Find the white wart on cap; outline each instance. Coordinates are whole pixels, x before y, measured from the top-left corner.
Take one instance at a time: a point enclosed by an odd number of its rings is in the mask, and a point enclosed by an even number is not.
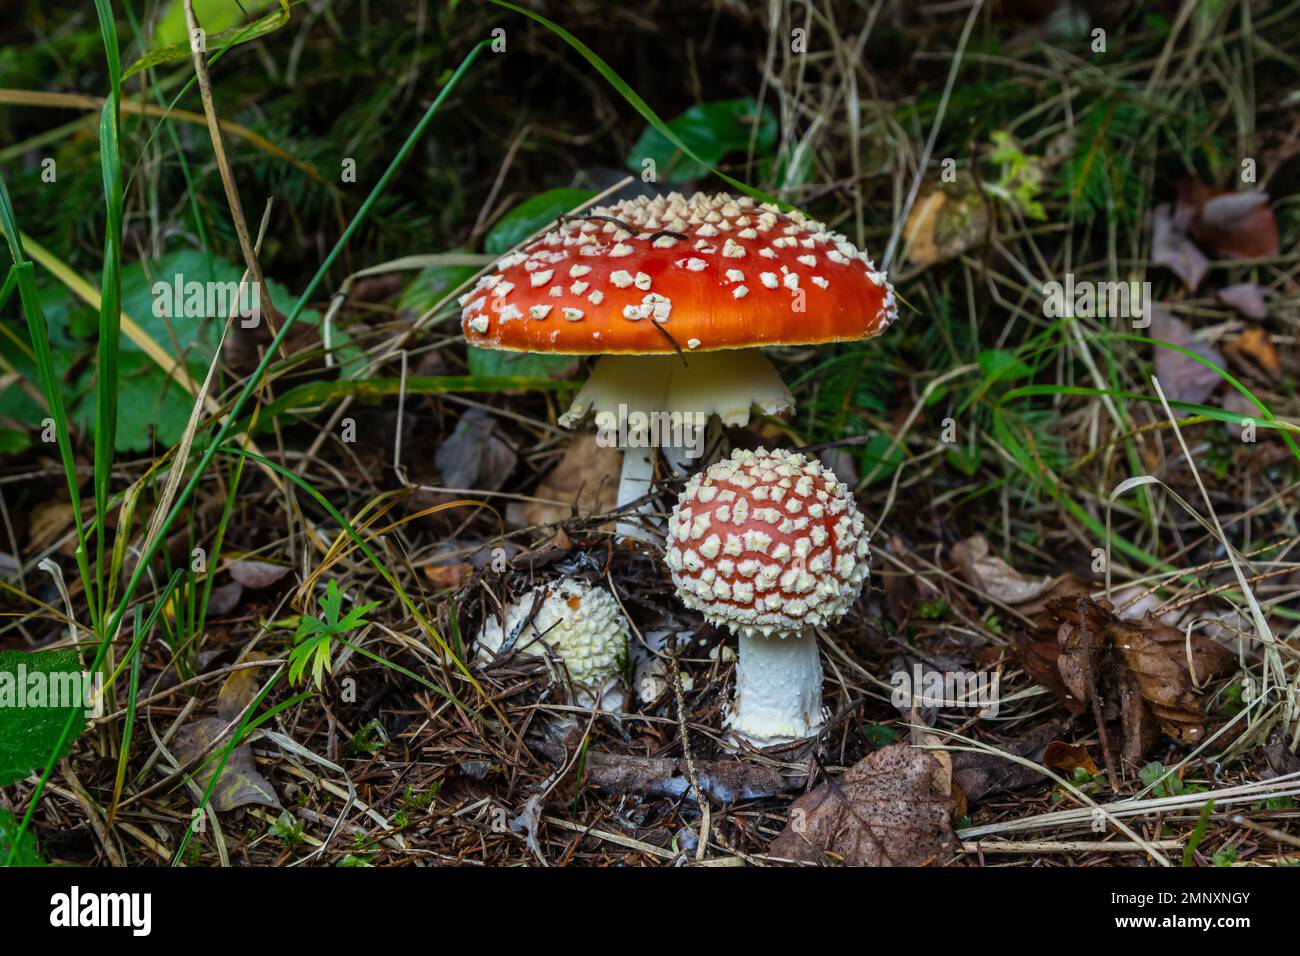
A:
[[[692,477],[680,497],[670,519],[666,559],[680,599],[714,625],[725,626],[737,634],[794,635],[806,628],[827,625],[841,618],[858,596],[869,571],[869,545],[863,519],[847,486],[816,461],[786,450],[739,450]]]
[[[467,340],[477,347],[546,353],[649,355],[800,344],[805,345],[861,339],[881,333],[897,316],[897,304],[887,277],[847,238],[797,211],[787,212],[744,196],[671,193],[651,198],[644,196],[589,210],[588,216],[570,219],[497,262],[496,269],[462,297],[462,327]]]

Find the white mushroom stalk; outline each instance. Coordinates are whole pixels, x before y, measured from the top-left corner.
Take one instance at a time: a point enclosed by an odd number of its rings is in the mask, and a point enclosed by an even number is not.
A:
[[[567,671],[567,676],[574,689],[573,703],[612,712],[623,710],[624,698],[620,685],[621,670],[628,658],[631,636],[629,624],[618,602],[608,590],[570,577],[528,592],[507,607],[504,625],[494,614],[485,621],[477,637],[477,655],[486,661],[513,652],[543,657],[550,661],[558,661]],[[533,614],[534,603],[542,601]]]
[[[598,432],[625,448],[617,501],[620,508],[648,495],[654,478],[653,447],[675,451],[685,458],[699,457],[705,428],[711,416],[717,416],[723,425],[747,425],[753,407],[773,416],[794,407],[793,397],[768,359],[757,348],[699,353],[685,358],[674,355],[603,355],[558,424],[571,429],[593,412]],[[621,522],[617,530],[621,536],[635,536],[639,529],[632,522]]]
[[[820,463],[789,451],[740,450],[691,478],[671,514],[666,560],[680,599],[715,625],[727,627],[739,637],[735,698],[727,714],[727,727],[736,737],[762,748],[813,736],[822,724],[821,677],[815,629],[841,619],[859,595],[869,572],[869,546],[864,521],[847,486]]]
[[[745,424],[754,405],[771,415],[792,407],[793,399],[759,348],[777,345],[809,345],[867,338],[881,333],[898,316],[893,289],[864,252],[819,221],[743,196],[670,193],[666,196],[642,197],[592,209],[587,217],[573,217],[507,256],[462,299],[462,328],[468,342],[478,347],[544,353],[604,356],[560,423],[573,428],[593,411],[620,426],[634,416],[694,414],[698,428],[716,414],[725,424]],[[618,499],[620,507],[645,496],[653,479],[653,451],[661,442],[624,440],[625,458]]]

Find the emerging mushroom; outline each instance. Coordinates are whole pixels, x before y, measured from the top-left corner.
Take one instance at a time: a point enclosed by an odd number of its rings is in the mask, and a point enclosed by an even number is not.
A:
[[[621,667],[628,655],[631,636],[628,623],[616,599],[604,587],[589,585],[575,578],[565,578],[557,583],[532,589],[506,608],[505,625],[493,614],[485,621],[477,637],[477,654],[490,659],[514,651],[558,660],[564,665],[575,691],[575,703],[608,711],[622,711],[624,700],[619,684]],[[541,601],[534,614],[534,603]]]
[[[742,197],[673,194],[632,199],[562,221],[558,227],[506,257],[462,299],[462,328],[468,342],[478,347],[529,352],[603,355],[560,423],[571,428],[594,410],[600,428],[619,428],[633,414],[655,429],[685,422],[697,426],[716,413],[724,424],[745,425],[754,404],[770,415],[793,407],[793,398],[759,347],[777,345],[807,345],[865,338],[881,333],[898,314],[892,288],[864,253],[817,221]],[[628,440],[617,502],[622,505],[645,495],[653,476],[652,442]]]
[[[737,736],[761,747],[802,739],[813,734],[822,723],[820,663],[814,629],[838,621],[857,598],[869,571],[869,547],[864,521],[848,488],[820,463],[789,451],[739,450],[691,478],[671,514],[666,558],[679,598],[713,624],[729,628],[739,638],[735,699],[726,717],[729,728]]]

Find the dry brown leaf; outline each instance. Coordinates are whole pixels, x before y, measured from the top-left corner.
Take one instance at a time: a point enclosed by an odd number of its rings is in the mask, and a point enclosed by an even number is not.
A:
[[[251,746],[245,743],[233,749],[212,790],[210,805],[221,813],[251,804],[279,808],[280,804],[272,786],[257,769]],[[203,717],[190,721],[177,732],[173,747],[174,757],[184,766],[212,746],[229,722],[221,717]],[[214,749],[215,757],[207,757],[191,771],[192,782],[189,788],[197,804],[217,769],[221,754],[228,740],[228,735]]]
[[[238,607],[243,594],[243,586],[238,582],[233,580],[224,584],[213,587],[206,610],[208,620],[218,618],[230,613]]]
[[[1140,625],[1123,621],[1113,621],[1110,628],[1111,639],[1136,679],[1139,691],[1166,733],[1185,744],[1198,744],[1204,735],[1204,716],[1198,687],[1228,671],[1236,660],[1225,647],[1194,633],[1189,640],[1181,631],[1148,618]]]
[[[1047,743],[1064,729],[1066,722],[1062,720],[1053,720],[1019,737],[996,743],[996,747],[1003,753],[963,750],[953,753],[953,781],[972,803],[1001,794],[1022,790],[1048,781],[1039,770],[1006,758],[1006,754],[1033,760]]]
[[[1262,328],[1253,327],[1245,331],[1224,348],[1232,354],[1244,357],[1271,377],[1275,378],[1279,376],[1282,366],[1280,355],[1268,335]]]
[[[1156,725],[1181,743],[1197,743],[1205,733],[1201,691],[1206,683],[1231,671],[1236,659],[1228,649],[1200,633],[1189,637],[1149,615],[1137,621],[1118,618],[1109,603],[1080,598],[1051,600],[1036,640],[1024,643],[1019,651],[1027,673],[1042,685],[1054,690],[1070,710],[1080,714],[1091,702],[1091,687],[1095,687],[1107,724],[1118,716],[1123,730],[1122,756],[1131,763],[1140,759],[1155,743]],[[1058,679],[1054,682],[1046,671],[1050,657],[1047,634],[1056,628]]]
[[[839,777],[829,780],[792,803],[790,821],[768,849],[771,856],[803,862],[857,866],[924,866],[940,863],[955,845],[950,819],[955,805],[952,795],[940,792],[936,779],[941,769],[933,756],[904,744],[895,744],[870,754]]]
[[[463,414],[454,431],[439,448],[435,456],[435,461],[446,486],[452,489],[495,491],[502,487],[517,464],[517,454],[497,433],[497,419],[484,409],[471,408]]]
[[[1193,212],[1187,231],[1194,240],[1210,254],[1222,259],[1242,259],[1272,257],[1279,254],[1279,237],[1277,225],[1267,194],[1256,191],[1232,191],[1208,186],[1196,177],[1190,177],[1179,183],[1179,206]]]
[[[1016,605],[1036,599],[1045,593],[1054,583],[1052,578],[1031,579],[1017,571],[998,556],[990,554],[989,541],[981,534],[977,534],[958,543],[950,549],[950,556],[956,561],[959,571],[966,582],[996,600],[1006,604]]]
[[[914,204],[904,227],[906,259],[923,267],[955,257],[983,241],[988,229],[988,217],[986,207],[978,192],[935,189],[919,196]]]
[[[436,587],[440,589],[457,588],[472,574],[474,569],[472,564],[462,562],[449,564],[433,564],[424,566],[424,573],[427,579]]]
[[[217,707],[218,716],[228,723],[238,718],[254,699],[263,682],[263,668],[248,667],[232,672],[224,681],[218,694]],[[258,651],[250,651],[239,663],[252,663],[269,659],[266,654]]]
[[[1068,598],[1048,603],[1048,611],[1058,623],[1057,638],[1060,654],[1057,664],[1061,679],[1069,693],[1068,706],[1072,700],[1077,702],[1077,709],[1081,710],[1089,704],[1091,697],[1090,689],[1096,686],[1101,665],[1101,655],[1106,643],[1106,627],[1113,618],[1109,604],[1084,598]],[[1081,622],[1079,608],[1083,611]]]
[[[1055,770],[1063,771],[1071,777],[1076,769],[1082,769],[1092,776],[1100,771],[1083,744],[1068,744],[1060,740],[1053,740],[1045,747],[1042,759],[1044,765]]]
[[[1063,704],[1073,713],[1080,713],[1084,707],[1083,702],[1071,694],[1062,679],[1059,666],[1060,650],[1056,630],[1030,637],[1018,635],[1015,649],[1019,662],[1026,673],[1035,683],[1052,691]]]
[[[32,552],[44,551],[59,538],[73,529],[74,507],[69,503],[52,500],[38,505],[31,511],[27,539],[27,549]],[[76,541],[74,536],[70,535],[61,552],[70,555],[75,553]]]
[[[572,439],[559,463],[544,478],[533,495],[545,501],[529,501],[522,510],[527,524],[557,523],[575,516],[603,514],[616,507],[618,485],[623,456],[618,448],[601,446],[593,433],[582,433]],[[550,500],[567,504],[550,504]]]
[[[1159,740],[1159,725],[1149,706],[1143,698],[1137,680],[1130,670],[1121,667],[1115,670],[1120,703],[1122,736],[1121,755],[1124,762],[1134,767],[1140,766]]]

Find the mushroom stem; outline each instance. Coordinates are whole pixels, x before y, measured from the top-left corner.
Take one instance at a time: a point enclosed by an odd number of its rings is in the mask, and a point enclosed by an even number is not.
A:
[[[726,719],[731,734],[760,748],[787,743],[812,736],[822,724],[821,688],[822,674],[815,632],[810,628],[786,637],[766,636],[752,628],[740,632],[736,674],[736,694]]]
[[[648,494],[650,490],[654,474],[653,448],[632,446],[625,448],[617,497],[617,507],[622,507]],[[638,540],[647,540],[646,532],[640,523],[635,521],[618,521],[616,528],[617,535],[622,538],[634,538]],[[652,505],[647,505],[637,510],[643,512],[652,510]]]

